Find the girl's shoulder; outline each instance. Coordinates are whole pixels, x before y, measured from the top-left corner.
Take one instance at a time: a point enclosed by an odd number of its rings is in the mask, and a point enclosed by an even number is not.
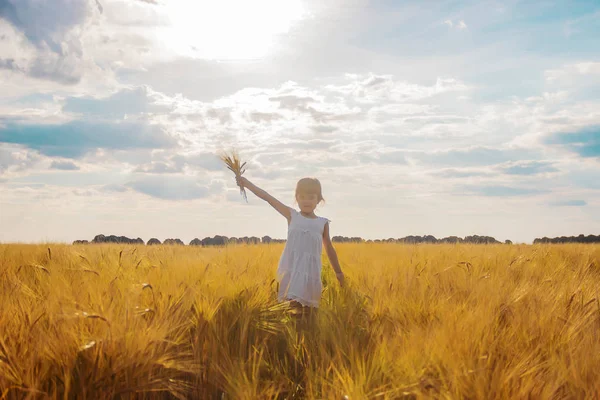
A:
[[[321,216],[319,216],[316,218],[324,222],[325,223],[331,222],[332,221],[328,218]]]

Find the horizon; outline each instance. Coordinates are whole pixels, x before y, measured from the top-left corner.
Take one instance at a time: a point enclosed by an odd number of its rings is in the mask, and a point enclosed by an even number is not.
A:
[[[78,242],[85,242],[77,244],[104,244],[108,243],[119,244],[130,244],[134,245],[137,243],[96,242],[93,241],[99,236],[103,236],[106,238],[113,236],[130,240],[142,240],[144,245],[150,245],[149,242],[155,240],[159,240],[163,245],[166,240],[175,241],[179,240],[186,246],[191,245],[193,241],[197,240],[214,239],[218,237],[223,237],[227,240],[257,239],[262,243],[269,243],[261,241],[266,237],[273,241],[279,242],[287,240],[285,238],[271,237],[270,235],[254,236],[230,236],[217,234],[203,237],[195,237],[188,240],[184,240],[179,237],[165,237],[161,239],[156,235],[144,240],[141,236],[127,237],[123,235],[107,234],[97,234],[91,239],[77,239],[71,242],[49,241],[25,242],[27,241],[5,242],[0,242],[0,244],[42,245],[57,244],[69,245]],[[343,243],[347,240],[336,240],[336,238],[349,239],[360,239],[364,242],[376,242],[401,241],[410,238],[431,236],[437,241],[453,238],[464,240],[475,237],[495,239],[499,243],[490,243],[493,244],[505,244],[508,240],[510,245],[533,244],[535,240],[551,239],[559,239],[564,238],[568,239],[579,238],[600,237],[600,235],[580,235],[551,237],[544,236],[535,238],[528,242],[524,242],[512,241],[510,238],[500,239],[486,235],[481,235],[475,234],[462,237],[454,235],[443,237],[437,237],[428,234],[424,235],[409,235],[402,237],[372,238],[366,238],[359,236],[355,236],[351,237],[342,235],[336,235],[332,237],[334,243]],[[490,245],[487,243],[482,243],[464,242],[467,244],[479,244]],[[430,244],[432,243],[404,243],[413,245],[418,244]],[[586,242],[568,242],[571,243],[588,243]],[[455,244],[453,243],[441,243],[444,244]]]
[[[362,237],[366,240],[432,235],[438,238],[477,235],[529,245],[536,238],[600,234],[600,4],[595,1],[442,1],[428,8],[420,2],[395,2],[387,0],[333,0],[325,5],[315,0],[200,1],[170,0],[0,0],[0,243],[70,243],[100,234],[152,238],[145,232],[164,232],[164,238],[199,238],[221,236],[286,238],[286,221],[266,203],[250,193],[245,203],[232,175],[217,157],[218,151],[236,148],[247,165],[246,178],[291,207],[296,182],[305,175],[320,178],[326,203],[315,211],[331,220],[331,236]]]

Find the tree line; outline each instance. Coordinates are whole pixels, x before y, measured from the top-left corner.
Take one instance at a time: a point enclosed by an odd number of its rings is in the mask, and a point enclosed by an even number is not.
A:
[[[498,244],[502,243],[494,238],[489,236],[470,235],[463,238],[456,236],[451,236],[438,239],[434,236],[430,235],[418,236],[411,235],[400,238],[390,238],[384,239],[366,240],[360,237],[332,236],[332,242],[339,243],[394,243],[417,244],[440,244],[445,243],[456,244],[460,243],[481,244]],[[254,236],[248,237],[230,237],[219,235],[212,237],[206,237],[202,239],[196,238],[190,241],[188,245],[193,246],[215,246],[231,244],[285,243],[286,239],[276,239],[269,236],[258,237]],[[186,245],[181,239],[175,238],[168,238],[161,242],[158,238],[152,238],[145,242],[139,237],[134,239],[123,236],[110,235],[106,236],[101,234],[96,236],[91,241],[85,240],[75,240],[72,244],[108,243],[158,245]],[[600,243],[600,235],[586,235],[581,234],[577,236],[564,236],[552,238],[545,237],[541,238],[536,238],[533,242],[534,244],[561,243]],[[505,240],[503,243],[507,244],[512,244],[511,240]]]
[[[368,240],[358,237],[332,236],[332,242],[341,243],[405,243],[409,244],[430,243],[463,243],[486,244],[497,244],[502,243],[492,237],[475,235],[463,237],[452,236],[438,239],[431,235],[421,236],[411,236],[395,238]],[[212,237],[206,237],[202,239],[196,238],[189,242],[189,246],[210,246],[230,244],[248,244],[271,243],[284,243],[286,239],[276,239],[269,236],[258,237],[254,236],[248,237],[230,237],[219,235]],[[175,238],[167,238],[162,242],[156,238],[152,238],[145,242],[139,237],[134,239],[123,236],[110,235],[106,236],[102,234],[95,236],[92,241],[82,240],[76,240],[72,244],[109,243],[157,245],[186,245],[181,239]],[[511,240],[507,240],[503,243],[512,244]]]
[[[600,243],[600,235],[586,235],[581,234],[577,236],[564,236],[552,238],[545,237],[541,238],[536,238],[533,243],[535,244],[540,243],[540,244],[545,243],[551,243],[555,244],[560,243]]]

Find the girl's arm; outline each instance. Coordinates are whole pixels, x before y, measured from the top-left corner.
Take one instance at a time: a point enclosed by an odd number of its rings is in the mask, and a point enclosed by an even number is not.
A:
[[[331,264],[336,274],[337,279],[342,287],[345,285],[345,276],[341,270],[337,254],[333,246],[330,238],[329,229],[329,222],[327,222],[324,227],[323,238],[323,243],[324,245]]]
[[[289,221],[291,220],[291,209],[287,206],[282,203],[264,190],[258,187],[251,182],[245,177],[239,177],[235,179],[240,187],[246,188],[256,195],[258,197],[266,201],[267,202]]]

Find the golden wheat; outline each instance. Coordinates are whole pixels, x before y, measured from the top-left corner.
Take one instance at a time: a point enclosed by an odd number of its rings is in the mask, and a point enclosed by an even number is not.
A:
[[[600,306],[598,289],[600,245],[439,245],[341,244],[335,245],[348,280],[347,288],[340,289],[324,256],[322,307],[317,312],[296,319],[285,303],[277,303],[276,265],[283,245],[231,245],[224,247],[189,247],[114,245],[0,245],[0,399],[51,398],[308,399],[411,399],[446,398],[494,399],[545,398],[575,399],[600,397]],[[83,268],[97,273],[80,273]]]

